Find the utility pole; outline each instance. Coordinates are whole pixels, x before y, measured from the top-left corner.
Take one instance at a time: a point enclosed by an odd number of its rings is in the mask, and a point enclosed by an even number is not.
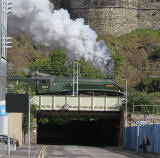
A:
[[[78,97],[78,86],[79,82],[78,84],[79,80],[79,65],[77,61],[74,61],[73,72],[73,84],[72,82],[73,86],[73,96],[77,95]]]

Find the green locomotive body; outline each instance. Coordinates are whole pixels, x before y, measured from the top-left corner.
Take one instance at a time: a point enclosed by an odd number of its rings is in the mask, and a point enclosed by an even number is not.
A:
[[[53,77],[45,79],[39,78],[40,79],[34,78],[30,79],[18,78],[8,78],[7,86],[8,92],[15,92],[16,86],[17,83],[18,85],[21,81],[22,82],[26,84],[37,94],[48,94],[61,95],[59,94],[66,95],[72,95],[73,89],[73,79],[71,78],[64,78],[56,77]],[[123,94],[123,92],[121,88],[116,83],[109,79],[88,79],[80,78],[78,81],[78,91],[79,95],[101,95],[122,96]],[[75,84],[75,91],[77,87]]]
[[[98,79],[84,79],[80,78],[78,81],[78,90],[79,94],[86,94],[103,95],[123,95],[123,91],[122,90],[116,83],[111,80],[107,79],[106,80]],[[55,93],[66,93],[71,94],[73,91],[73,80],[71,79],[61,79],[55,78],[51,80],[50,85],[50,90]],[[75,84],[75,89],[77,88]]]

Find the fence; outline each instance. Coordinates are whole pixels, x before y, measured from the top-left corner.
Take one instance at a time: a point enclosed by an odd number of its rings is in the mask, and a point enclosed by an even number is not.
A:
[[[142,143],[142,141],[144,134],[147,134],[148,138],[149,138],[150,144],[147,149],[148,152],[160,153],[160,124],[156,124],[158,125],[151,125],[139,126],[139,130],[138,145]],[[137,150],[137,130],[138,126],[130,126],[132,127],[128,127],[124,128],[123,143],[123,147],[129,149],[133,150]]]

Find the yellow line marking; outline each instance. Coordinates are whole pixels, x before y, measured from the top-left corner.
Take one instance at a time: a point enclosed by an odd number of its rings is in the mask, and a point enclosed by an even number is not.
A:
[[[47,147],[48,146],[43,146],[40,151],[38,157],[39,158],[44,158],[44,154],[45,150]]]

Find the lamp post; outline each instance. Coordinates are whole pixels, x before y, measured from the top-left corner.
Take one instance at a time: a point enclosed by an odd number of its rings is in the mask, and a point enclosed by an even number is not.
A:
[[[127,139],[126,135],[127,131],[127,128],[126,128],[128,124],[127,121],[128,123],[128,79],[126,78],[127,79],[122,79],[120,80],[125,80],[125,112],[124,116],[125,114],[124,118],[125,116],[124,120],[125,118],[124,123],[123,137],[124,139],[124,146],[126,146]]]
[[[125,128],[128,124],[127,125],[128,119],[128,79],[127,78],[125,79],[119,79],[121,80],[125,80],[125,111],[124,118],[125,116],[124,120],[125,118],[124,122]]]

